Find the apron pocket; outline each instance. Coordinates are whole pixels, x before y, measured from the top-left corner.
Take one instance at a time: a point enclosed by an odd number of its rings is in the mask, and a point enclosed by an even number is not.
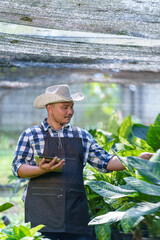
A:
[[[26,214],[28,217],[28,221],[32,222],[35,225],[43,224],[47,227],[55,229],[60,228],[64,225],[64,193],[63,189],[59,189],[48,187],[37,187],[33,186],[35,187],[31,187],[31,191],[26,195],[28,195],[26,201],[27,210]],[[28,196],[30,195],[31,197]]]

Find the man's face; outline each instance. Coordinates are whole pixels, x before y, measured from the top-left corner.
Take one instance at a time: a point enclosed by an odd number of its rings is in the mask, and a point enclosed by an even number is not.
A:
[[[70,122],[71,119],[74,113],[74,109],[73,108],[74,104],[71,100],[71,102],[67,102],[57,103],[49,104],[48,107],[48,114],[49,114],[48,116],[52,121],[53,122],[57,123],[55,124],[60,124],[62,126]]]

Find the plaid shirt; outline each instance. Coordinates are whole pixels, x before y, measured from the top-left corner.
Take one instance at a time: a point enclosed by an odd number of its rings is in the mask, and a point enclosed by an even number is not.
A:
[[[36,164],[34,156],[38,155],[40,157],[43,153],[44,149],[44,145],[45,131],[49,131],[51,137],[65,137],[72,138],[73,136],[73,131],[72,127],[69,123],[63,127],[58,131],[54,129],[47,123],[46,119],[44,119],[42,123],[41,123],[44,129],[42,132],[42,128],[38,125],[29,128],[24,131],[21,135],[18,141],[12,165],[12,170],[15,176],[19,177],[17,172],[18,172],[19,167],[23,164],[37,165]],[[84,156],[83,160],[84,166],[87,162],[90,164],[95,168],[102,172],[107,172],[106,168],[108,162],[112,156],[112,155],[107,152],[100,147],[90,133],[89,133],[85,130],[78,127],[77,128],[79,135],[79,136],[82,140],[82,143],[84,152]]]

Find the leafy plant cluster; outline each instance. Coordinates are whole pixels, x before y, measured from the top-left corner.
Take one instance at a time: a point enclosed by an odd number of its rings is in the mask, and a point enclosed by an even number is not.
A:
[[[43,238],[43,237],[40,232],[38,232],[40,229],[44,227],[44,225],[39,225],[33,228],[31,228],[30,223],[25,223],[21,224],[18,226],[10,224],[6,226],[3,221],[4,220],[0,219],[0,240],[37,240],[45,239],[47,240],[47,238]],[[0,206],[0,212],[6,211],[7,210],[12,207],[14,205],[8,202],[1,205]]]
[[[147,234],[155,239],[160,235],[160,167],[160,115],[158,115],[154,123],[148,126],[133,123],[130,116],[127,117],[114,133],[106,133],[96,130],[90,132],[97,140],[100,145],[108,151],[114,153],[126,167],[125,171],[116,172],[102,174],[97,172],[90,167],[89,170],[92,171],[92,177],[86,177],[87,193],[88,193],[89,205],[94,205],[97,212],[91,211],[92,215],[92,219],[89,225],[95,225],[96,233],[99,240],[107,240],[111,239],[111,229],[115,228],[123,230],[126,233],[135,231],[139,237],[143,236],[147,229]],[[148,151],[154,153],[150,160],[148,161],[138,157],[140,153]],[[94,195],[88,191],[93,191]]]

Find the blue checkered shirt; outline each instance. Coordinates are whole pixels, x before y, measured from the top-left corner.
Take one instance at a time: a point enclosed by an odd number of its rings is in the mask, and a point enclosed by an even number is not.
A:
[[[72,127],[69,123],[63,127],[58,131],[54,129],[47,123],[46,119],[44,119],[41,124],[43,126],[44,130],[44,131],[43,131],[41,126],[39,125],[34,126],[27,129],[22,133],[18,141],[13,161],[12,166],[12,170],[14,175],[18,177],[18,170],[21,165],[24,164],[36,165],[36,164],[34,156],[40,156],[43,154],[44,148],[45,130],[50,132],[51,137],[65,137],[72,138],[73,136],[73,131]],[[84,156],[83,160],[84,166],[87,162],[90,164],[95,168],[100,171],[103,172],[107,172],[106,168],[108,162],[112,156],[112,155],[107,152],[100,147],[90,133],[89,133],[85,130],[81,128],[77,127],[78,132],[79,136],[82,140],[82,143],[84,152]]]

